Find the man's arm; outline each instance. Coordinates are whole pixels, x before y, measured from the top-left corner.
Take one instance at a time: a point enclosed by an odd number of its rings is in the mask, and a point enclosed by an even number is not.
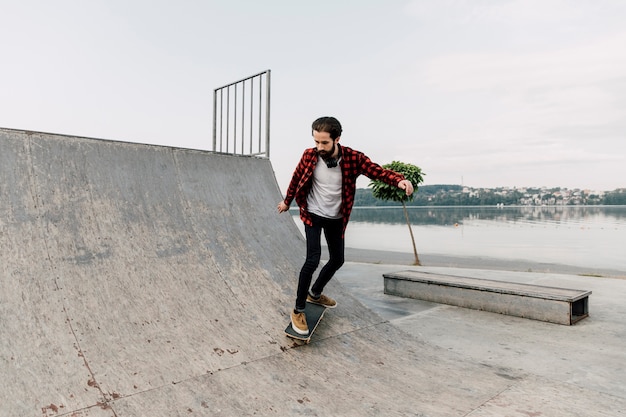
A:
[[[414,188],[411,182],[405,179],[403,175],[384,168],[373,162],[365,155],[360,153],[361,160],[360,164],[363,170],[364,175],[371,179],[383,181],[388,184],[399,188],[405,190],[407,196],[411,195],[414,191]]]
[[[308,154],[309,150],[305,150],[294,172],[286,193],[285,199],[279,203],[277,208],[279,213],[284,212],[288,210],[291,203],[295,197],[298,187],[306,169],[306,166],[310,157],[306,154]]]

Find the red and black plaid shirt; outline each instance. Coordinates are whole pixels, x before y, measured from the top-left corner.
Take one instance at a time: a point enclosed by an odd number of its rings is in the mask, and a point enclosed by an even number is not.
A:
[[[390,185],[396,186],[399,182],[405,179],[402,175],[390,170],[385,169],[373,162],[365,154],[347,147],[341,147],[341,159],[339,164],[342,174],[342,202],[340,212],[343,218],[343,231],[345,232],[353,206],[356,189],[356,181],[359,175],[364,175],[373,180],[380,180]],[[305,150],[293,174],[284,202],[289,206],[294,199],[300,210],[300,217],[305,224],[312,226],[311,216],[307,209],[307,197],[312,187],[313,174],[318,160],[318,156],[315,148],[310,148]]]

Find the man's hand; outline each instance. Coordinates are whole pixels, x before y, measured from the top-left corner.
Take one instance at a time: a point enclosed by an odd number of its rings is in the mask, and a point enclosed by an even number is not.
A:
[[[398,188],[405,190],[407,196],[409,196],[415,191],[411,182],[407,180],[403,180],[398,183]]]
[[[278,205],[278,212],[281,213],[282,213],[289,210],[289,206],[284,203],[284,201],[281,201]]]

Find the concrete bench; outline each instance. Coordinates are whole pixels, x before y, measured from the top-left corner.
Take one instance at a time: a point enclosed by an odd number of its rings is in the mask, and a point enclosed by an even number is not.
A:
[[[538,320],[560,324],[571,325],[588,316],[588,298],[592,291],[586,291],[484,279],[472,278],[408,270],[399,272],[383,274],[385,294],[417,299]]]

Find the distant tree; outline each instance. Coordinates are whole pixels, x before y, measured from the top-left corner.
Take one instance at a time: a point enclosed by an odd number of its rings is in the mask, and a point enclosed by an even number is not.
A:
[[[603,199],[603,204],[608,205],[626,205],[626,188],[616,189],[614,191],[606,193]]]
[[[382,200],[398,202],[402,204],[406,220],[409,230],[412,242],[415,258],[415,265],[421,265],[416,248],[414,236],[412,230],[406,205],[406,201],[412,201],[415,195],[407,196],[405,191],[395,186],[391,186],[379,180],[372,180],[369,185],[372,189],[373,196]],[[401,162],[397,161],[393,161],[392,163],[383,165],[383,168],[388,169],[403,175],[409,181],[413,184],[414,189],[414,193],[418,191],[418,186],[422,183],[424,174],[419,167]]]

